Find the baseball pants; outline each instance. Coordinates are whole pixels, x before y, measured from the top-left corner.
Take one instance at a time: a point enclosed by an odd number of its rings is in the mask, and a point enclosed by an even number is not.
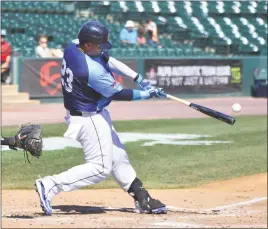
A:
[[[74,167],[57,175],[48,176],[41,179],[46,191],[46,198],[51,201],[53,197],[63,191],[70,191],[84,187],[89,185],[96,184],[106,179],[111,173],[117,182],[123,190],[127,191],[133,181],[136,177],[136,173],[131,165],[126,151],[124,147],[121,143],[112,123],[108,110],[104,109],[101,113],[89,114],[81,116],[70,116],[68,110],[65,118],[68,128],[63,137],[74,139],[80,142],[84,152],[85,163]]]

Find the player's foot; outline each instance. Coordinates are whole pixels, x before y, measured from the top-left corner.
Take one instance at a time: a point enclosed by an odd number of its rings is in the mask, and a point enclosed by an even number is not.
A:
[[[40,205],[44,213],[49,216],[52,215],[52,208],[50,203],[51,202],[47,200],[45,196],[45,188],[41,180],[42,179],[38,179],[35,181],[36,191],[38,193],[40,200]]]
[[[138,213],[158,214],[166,214],[167,212],[167,207],[162,203],[158,200],[151,197],[148,192],[143,186],[141,180],[136,177],[128,190],[129,195],[130,195],[134,198],[135,204],[135,211]]]
[[[135,201],[135,212],[139,213],[156,214],[166,214],[167,212],[167,207],[162,203],[159,200],[155,199],[149,197],[149,199],[143,203],[143,207],[142,208],[139,202],[140,201]]]

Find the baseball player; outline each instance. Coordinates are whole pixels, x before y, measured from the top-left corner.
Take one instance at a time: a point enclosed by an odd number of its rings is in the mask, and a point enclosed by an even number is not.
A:
[[[51,215],[52,211],[51,202],[54,196],[63,191],[72,191],[89,185],[96,184],[104,180],[111,174],[123,190],[129,193],[134,199],[136,210],[139,213],[152,213],[159,214],[167,212],[167,207],[157,199],[152,198],[144,187],[130,163],[127,153],[118,136],[112,124],[109,112],[106,108],[112,100],[130,101],[135,100],[142,100],[162,96],[164,92],[159,88],[152,87],[149,82],[122,63],[111,57],[104,50],[112,49],[112,45],[108,40],[109,31],[104,25],[95,20],[91,20],[82,25],[77,38],[65,47],[61,71],[62,78],[61,78],[66,114],[65,118],[68,128],[63,137],[71,138],[80,142],[84,152],[85,163],[74,167],[66,171],[59,174],[45,177],[35,180],[36,190],[39,196],[42,209],[46,215]],[[112,74],[112,69],[134,79],[142,90],[130,89],[123,89],[121,85],[116,82]]]

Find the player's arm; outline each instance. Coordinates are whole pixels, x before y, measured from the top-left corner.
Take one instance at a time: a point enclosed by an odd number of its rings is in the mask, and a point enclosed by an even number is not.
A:
[[[88,86],[92,88],[106,98],[109,98],[113,100],[127,101],[148,99],[153,97],[157,97],[161,96],[162,89],[156,88],[152,88],[148,90],[142,91],[143,90],[129,89],[123,89],[123,87],[117,82],[115,80],[110,73],[105,71],[102,67],[96,65],[96,66],[91,65],[91,69],[89,67],[90,75],[88,79]]]
[[[20,140],[22,140],[26,138],[28,136],[24,135],[21,135],[23,136],[18,136],[18,140],[16,140],[16,136],[10,137],[2,137],[1,140],[1,145],[6,145],[10,147],[12,149],[16,150],[16,147],[19,147],[18,142]]]
[[[153,88],[145,91],[133,89],[122,89],[120,92],[116,93],[111,97],[109,97],[113,100],[124,101],[141,100],[144,100],[149,99],[154,97],[158,97],[162,96],[163,90],[159,88]]]
[[[15,144],[15,137],[2,137],[1,140],[1,145],[14,146]]]
[[[109,56],[106,52],[102,51],[101,55],[103,59],[107,62],[109,66],[112,71],[117,73],[125,77],[127,77],[131,79],[136,82],[139,87],[143,90],[147,90],[154,87],[149,83],[149,81],[148,80],[143,78],[144,77],[134,71],[126,65],[120,61],[114,58]]]
[[[17,150],[18,144],[17,144],[15,136],[13,137],[2,137],[1,140],[1,145],[4,145],[9,146],[10,149]]]

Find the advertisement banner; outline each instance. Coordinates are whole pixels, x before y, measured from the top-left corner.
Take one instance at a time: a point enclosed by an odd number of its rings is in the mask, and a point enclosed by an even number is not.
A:
[[[31,98],[41,98],[58,97],[62,97],[61,78],[61,69],[62,59],[22,59],[22,70],[21,74],[20,87],[21,91],[29,93]],[[124,78],[119,74],[113,73],[115,79],[123,85],[123,87],[134,88],[135,84],[132,80]],[[137,65],[135,60],[120,60],[127,65],[135,71],[136,71]]]
[[[29,93],[31,98],[54,97],[62,97],[61,88],[61,82],[60,78],[61,78],[60,72],[61,66],[61,59],[22,59],[22,70],[20,84],[21,91]]]
[[[175,94],[184,93],[221,93],[242,92],[242,60],[226,60],[204,59],[180,59],[174,60],[160,59],[152,60],[145,60],[145,77],[149,80],[152,85],[163,88],[166,93],[171,93]]]

